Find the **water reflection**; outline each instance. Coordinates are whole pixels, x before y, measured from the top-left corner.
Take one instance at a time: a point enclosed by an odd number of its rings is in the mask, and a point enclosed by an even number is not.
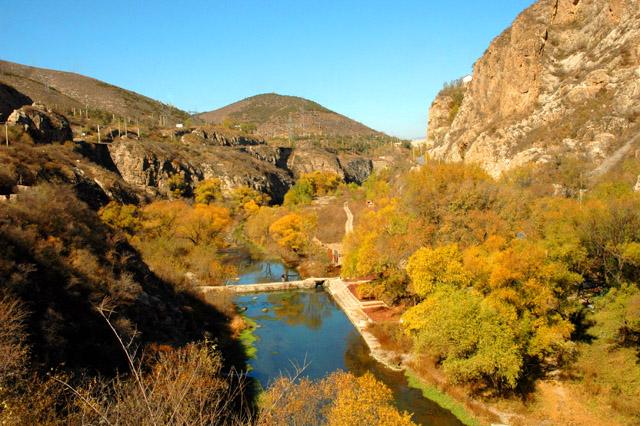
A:
[[[281,262],[271,261],[258,261],[246,260],[239,263],[239,279],[230,280],[228,284],[235,285],[275,282],[281,281],[283,274],[289,281],[301,279],[296,270],[288,267]]]
[[[326,294],[321,289],[313,292],[297,292],[270,294],[267,297],[267,301],[273,305],[273,311],[277,319],[291,326],[302,325],[314,330],[319,329],[322,325],[322,320],[331,314],[334,307],[326,301]]]
[[[384,367],[369,355],[369,350],[366,344],[357,332],[354,330],[348,337],[347,349],[344,355],[344,361],[346,369],[356,375],[362,375],[370,371],[376,378],[384,383],[392,390],[396,405],[401,411],[407,411],[413,413],[413,419],[417,424],[444,426],[459,426],[463,424],[449,412],[438,405],[424,398],[421,391],[410,387],[403,372],[397,372]]]
[[[252,368],[251,375],[265,386],[280,375],[293,372],[293,366],[309,362],[304,374],[311,379],[321,378],[336,370],[344,370],[360,375],[369,371],[392,389],[398,408],[414,413],[413,420],[420,424],[439,426],[457,426],[461,424],[452,414],[422,396],[420,391],[410,388],[403,374],[386,369],[369,356],[369,351],[364,341],[330,296],[322,290],[311,291],[301,291],[238,295],[235,300],[237,304],[247,308],[245,314],[257,322],[256,337],[257,356],[250,361]]]

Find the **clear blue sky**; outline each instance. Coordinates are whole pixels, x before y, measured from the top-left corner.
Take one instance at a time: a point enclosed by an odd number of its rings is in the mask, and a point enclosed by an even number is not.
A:
[[[258,93],[274,92],[308,98],[377,129],[404,138],[423,138],[429,104],[444,82],[469,74],[476,59],[481,56],[491,40],[507,27],[519,12],[531,4],[533,0],[461,0],[457,1],[401,0],[252,0],[149,1],[133,0],[0,0],[1,14],[0,58],[29,65],[71,71],[91,76],[169,103],[186,110],[207,111]]]

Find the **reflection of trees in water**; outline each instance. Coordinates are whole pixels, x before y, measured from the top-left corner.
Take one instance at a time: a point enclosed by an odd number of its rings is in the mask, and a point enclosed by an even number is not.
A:
[[[375,365],[375,360],[372,359],[369,354],[369,349],[364,341],[357,331],[352,330],[347,337],[347,347],[344,356],[344,364],[347,371],[359,376],[371,370]]]
[[[344,357],[344,364],[347,371],[357,376],[361,376],[367,372],[372,373],[376,379],[386,384],[393,392],[396,407],[402,411],[413,413],[413,421],[419,424],[438,426],[462,426],[461,422],[448,411],[422,395],[420,390],[410,388],[403,373],[390,370],[385,368],[371,357],[368,347],[357,331],[353,330],[347,337],[347,346]]]
[[[273,305],[273,309],[276,319],[280,320],[291,326],[302,325],[315,330],[321,328],[323,319],[327,317],[331,314],[333,307],[325,293],[321,292],[293,292],[285,295],[279,294],[268,294],[267,301]]]

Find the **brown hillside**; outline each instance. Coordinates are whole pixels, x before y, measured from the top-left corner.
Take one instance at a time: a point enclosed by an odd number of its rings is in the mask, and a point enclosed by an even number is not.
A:
[[[151,121],[159,122],[160,116],[166,116],[166,125],[185,120],[188,114],[174,107],[167,105],[131,91],[120,88],[92,78],[73,73],[32,67],[0,60],[0,82],[12,87],[30,98],[34,101],[53,106],[60,110],[69,110],[73,108],[88,108],[92,110],[101,110],[125,117],[144,119]]]
[[[216,110],[199,114],[198,117],[210,123],[219,124],[225,122],[233,125],[254,128],[257,135],[267,138],[278,138],[320,136],[367,136],[380,135],[380,133],[362,124],[330,110],[312,101],[298,97],[280,95],[272,93],[253,96]]]

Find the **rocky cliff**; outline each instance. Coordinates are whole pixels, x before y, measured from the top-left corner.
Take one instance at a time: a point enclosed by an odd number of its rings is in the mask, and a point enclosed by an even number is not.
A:
[[[274,202],[281,202],[285,194],[300,174],[318,170],[333,172],[346,181],[362,183],[370,175],[372,168],[371,160],[357,155],[340,156],[324,150],[302,147],[294,149],[269,146],[265,144],[229,146],[225,144],[221,145],[192,144],[185,146],[165,142],[122,139],[107,145],[109,156],[91,156],[107,168],[113,166],[126,182],[153,195],[167,194],[172,177],[177,174],[182,176],[185,183],[192,188],[203,179],[217,178],[221,180],[225,191],[242,186],[248,186],[269,195]]]
[[[437,97],[432,106],[428,132],[428,151],[433,158],[478,163],[492,175],[498,176],[504,171],[529,162],[547,162],[566,154],[577,155],[597,166],[622,149],[628,149],[640,127],[640,2],[636,0],[540,0],[519,15],[510,28],[497,37],[474,66],[473,78],[466,89],[459,109],[449,124],[451,102],[444,94]]]

